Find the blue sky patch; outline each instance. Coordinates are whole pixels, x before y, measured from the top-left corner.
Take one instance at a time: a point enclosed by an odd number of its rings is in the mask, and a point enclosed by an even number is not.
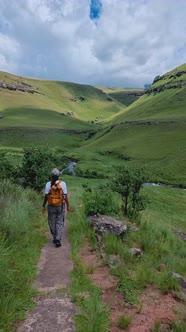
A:
[[[92,20],[97,19],[99,19],[101,15],[102,9],[102,4],[101,0],[91,0],[90,5],[90,17]]]

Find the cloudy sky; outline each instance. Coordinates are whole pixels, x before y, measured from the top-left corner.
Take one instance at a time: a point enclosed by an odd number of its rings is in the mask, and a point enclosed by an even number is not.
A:
[[[145,83],[151,83],[155,76],[166,72],[186,62],[186,0],[8,0],[0,0],[0,70],[26,76],[36,77],[96,85],[136,87],[143,87]]]

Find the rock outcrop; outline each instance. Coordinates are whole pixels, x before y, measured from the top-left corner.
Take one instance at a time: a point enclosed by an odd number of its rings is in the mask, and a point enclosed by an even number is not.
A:
[[[31,85],[24,83],[23,82],[19,84],[12,83],[0,82],[0,88],[5,89],[11,90],[14,91],[19,90],[17,91],[25,92],[33,94],[34,93],[39,93],[39,91],[35,90],[31,87]]]
[[[90,216],[88,220],[90,225],[94,228],[96,236],[101,236],[105,234],[112,233],[116,235],[121,238],[123,238],[124,235],[127,230],[127,225],[122,222],[111,217],[109,216],[102,215],[98,216]]]

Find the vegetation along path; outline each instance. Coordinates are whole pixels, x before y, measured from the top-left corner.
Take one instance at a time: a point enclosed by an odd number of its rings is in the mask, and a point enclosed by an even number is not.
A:
[[[17,332],[56,332],[60,331],[67,332],[71,332],[75,331],[74,323],[72,318],[75,313],[75,307],[70,298],[67,292],[67,288],[69,285],[69,272],[72,270],[73,266],[70,255],[70,245],[67,238],[67,230],[65,225],[64,229],[62,246],[59,248],[55,247],[50,237],[48,237],[48,241],[42,251],[38,267],[38,275],[35,284],[36,287],[39,292],[39,295],[36,299],[36,306],[34,310],[28,313],[25,321],[18,327]]]

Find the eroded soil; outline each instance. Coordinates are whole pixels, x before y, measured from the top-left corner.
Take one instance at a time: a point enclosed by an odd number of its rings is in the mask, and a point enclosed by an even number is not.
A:
[[[88,275],[94,284],[102,289],[102,297],[103,303],[107,304],[111,311],[110,332],[119,332],[124,330],[117,327],[118,318],[122,315],[129,316],[132,318],[130,326],[127,331],[130,332],[148,332],[153,329],[157,321],[161,321],[165,327],[162,331],[169,331],[169,322],[173,320],[177,320],[184,317],[184,304],[176,300],[171,293],[163,295],[159,289],[154,286],[145,289],[142,296],[139,299],[139,304],[132,305],[128,304],[125,300],[124,294],[117,292],[117,285],[118,281],[116,277],[112,276],[109,272],[109,267],[103,265],[96,252],[91,250],[86,246],[83,250],[81,256],[82,260],[85,265],[94,267],[92,273]]]

